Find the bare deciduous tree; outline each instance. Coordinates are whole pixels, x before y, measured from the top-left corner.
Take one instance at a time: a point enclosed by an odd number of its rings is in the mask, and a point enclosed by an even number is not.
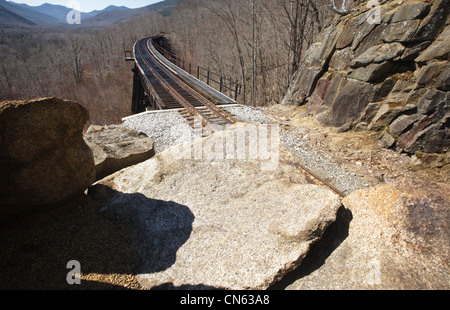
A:
[[[82,80],[81,56],[81,52],[82,52],[84,48],[84,43],[79,40],[73,37],[69,39],[74,65],[72,71],[75,81],[77,85],[81,84]]]

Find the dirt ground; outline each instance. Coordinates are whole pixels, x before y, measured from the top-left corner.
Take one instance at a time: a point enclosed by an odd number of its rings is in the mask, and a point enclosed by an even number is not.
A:
[[[267,113],[274,116],[287,128],[301,128],[307,132],[308,142],[331,160],[340,164],[345,168],[360,175],[366,175],[372,179],[377,179],[381,182],[405,177],[415,179],[425,179],[436,182],[448,183],[450,179],[450,152],[443,154],[430,154],[418,152],[414,156],[381,147],[377,137],[378,133],[366,131],[358,132],[352,131],[340,132],[335,128],[321,126],[312,116],[307,114],[305,107],[298,107],[277,105],[264,109]]]

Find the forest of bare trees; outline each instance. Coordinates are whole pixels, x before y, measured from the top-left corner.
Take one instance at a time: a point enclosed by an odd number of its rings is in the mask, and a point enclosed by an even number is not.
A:
[[[239,102],[254,105],[266,105],[280,102],[286,90],[291,75],[298,67],[301,55],[313,41],[322,28],[329,22],[333,15],[329,0],[269,0],[265,1],[251,0],[193,0],[184,2],[177,7],[173,13],[169,31],[174,36],[173,41],[180,56],[209,68],[213,71],[237,81],[243,86],[239,98]]]
[[[120,118],[130,114],[132,83],[132,63],[124,61],[124,50],[132,50],[132,38],[140,38],[158,34],[162,32],[169,34],[175,51],[179,56],[192,63],[206,67],[243,85],[238,103],[254,105],[267,105],[280,102],[288,85],[290,77],[299,65],[300,57],[321,30],[336,15],[329,0],[183,0],[171,10],[171,15],[152,12],[144,16],[135,17],[121,24],[99,28],[89,28],[65,26],[58,28],[41,27],[13,28],[0,28],[0,100],[53,96],[75,100],[87,107],[91,115],[91,123],[108,124],[120,122]]]

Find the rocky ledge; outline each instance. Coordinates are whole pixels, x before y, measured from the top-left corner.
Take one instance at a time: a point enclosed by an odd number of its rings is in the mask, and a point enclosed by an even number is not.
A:
[[[337,220],[324,237],[309,254],[304,265],[288,277],[285,283],[287,289],[339,289],[343,290],[376,289],[396,289],[401,290],[422,289],[449,289],[449,281],[448,258],[450,251],[448,231],[450,230],[448,219],[450,205],[449,184],[402,179],[370,188],[356,191],[345,198]]]
[[[336,127],[343,131],[353,130],[357,131],[368,130],[378,132],[385,147],[397,149],[412,154],[419,152],[436,153],[446,153],[450,147],[449,119],[450,115],[449,93],[450,69],[449,65],[450,41],[450,6],[448,0],[426,1],[380,1],[380,7],[369,9],[364,2],[355,12],[339,19],[323,30],[317,42],[313,44],[305,54],[283,101],[285,105],[306,105],[309,111],[323,125]]]
[[[314,163],[313,157],[320,153],[327,154],[345,171],[351,171],[351,166],[345,163],[346,158],[362,171],[371,171],[379,160],[387,160],[384,155],[358,153],[359,166],[346,150],[339,151],[334,146],[357,141],[346,133],[328,131],[294,111],[290,111],[291,119],[276,115],[277,108],[266,109],[270,124],[253,125],[241,123],[203,138],[189,139],[180,144],[175,144],[151,158],[124,168],[92,184],[95,179],[95,162],[101,162],[103,151],[95,157],[83,141],[81,129],[86,116],[79,104],[51,98],[25,102],[2,103],[1,126],[1,136],[3,163],[11,161],[13,146],[22,141],[25,155],[50,141],[55,133],[52,126],[41,125],[39,139],[14,139],[20,117],[14,118],[15,107],[22,109],[20,116],[34,121],[27,109],[58,119],[58,111],[80,112],[81,118],[72,126],[60,124],[58,132],[62,131],[61,141],[77,141],[83,145],[90,162],[84,171],[90,178],[74,195],[57,203],[42,201],[17,218],[1,217],[0,262],[0,288],[7,289],[263,289],[271,288],[312,289],[448,289],[448,230],[449,188],[446,184],[426,180],[413,173],[407,179],[379,180],[377,185],[351,192],[342,200],[327,188],[312,184],[298,169],[301,160]],[[87,138],[103,149],[129,149],[121,140],[137,141],[137,146],[153,146],[148,138],[137,132],[112,126],[91,128],[89,135],[99,134],[96,138]],[[74,260],[80,263],[80,285],[69,285],[67,263]],[[17,182],[15,196],[19,200],[30,193]],[[60,144],[54,143],[46,148],[39,158],[55,153]],[[301,131],[301,144],[291,139],[285,140],[286,130],[291,138]],[[21,171],[20,165],[3,165],[1,169],[19,169],[13,175]],[[293,146],[298,146],[310,154],[306,157],[298,152]],[[365,144],[371,137],[358,133]],[[32,124],[21,124],[33,134]],[[47,173],[33,176],[45,181]],[[82,167],[78,161],[73,161],[73,166]],[[293,148],[293,154],[284,147]],[[66,169],[72,171],[69,162]],[[304,127],[309,121],[311,128]]]
[[[155,155],[154,144],[154,140],[143,133],[121,126],[104,126],[92,125],[83,136],[84,140],[91,149],[93,153],[94,157],[96,173],[96,180],[99,180],[122,169],[147,160]]]
[[[341,204],[339,197],[328,189],[308,183],[298,171],[296,159],[287,151],[273,149],[271,154],[280,160],[275,166],[265,171],[265,159],[242,160],[229,153],[223,153],[219,156],[196,158],[190,150],[197,147],[209,148],[213,146],[234,152],[236,145],[223,145],[224,135],[239,136],[259,128],[255,125],[238,125],[223,132],[218,132],[204,139],[200,138],[168,149],[148,161],[120,171],[102,180],[88,191],[94,200],[102,202],[104,216],[124,218],[129,224],[133,240],[132,245],[139,258],[136,277],[142,288],[149,289],[160,287],[185,287],[239,289],[265,289],[299,265],[313,243],[319,240],[326,227],[334,221],[337,211]],[[247,152],[251,142],[247,141],[246,146]]]

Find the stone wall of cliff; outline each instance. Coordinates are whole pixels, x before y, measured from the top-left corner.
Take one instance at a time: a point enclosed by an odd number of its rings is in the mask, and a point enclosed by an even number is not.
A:
[[[450,0],[426,1],[404,0],[402,1],[381,1],[379,6],[371,8],[365,2],[349,14],[338,19],[322,31],[317,42],[310,47],[303,57],[301,66],[294,76],[283,102],[287,105],[307,105],[309,113],[313,114],[323,125],[336,127],[343,131],[354,130],[370,130],[379,132],[381,141],[385,147],[390,147],[410,153],[422,152],[437,153],[447,152],[450,147],[450,132],[449,128],[450,112],[450,68],[449,64],[450,42]]]

